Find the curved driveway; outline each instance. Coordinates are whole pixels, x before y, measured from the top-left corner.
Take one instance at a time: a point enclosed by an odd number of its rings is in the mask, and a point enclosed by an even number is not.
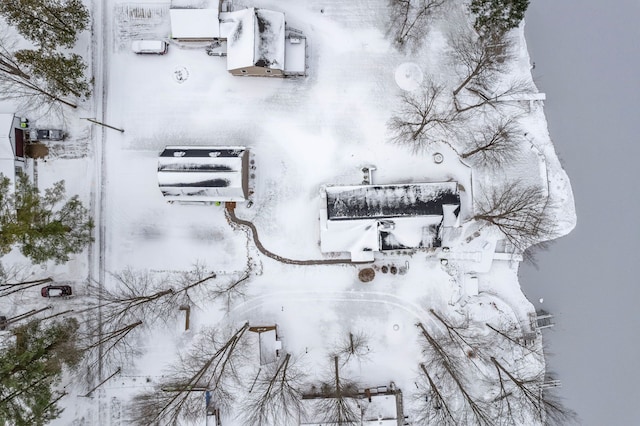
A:
[[[266,256],[282,263],[296,265],[331,265],[340,264],[355,265],[369,262],[354,262],[350,259],[329,259],[303,260],[289,259],[274,253],[265,248],[261,242],[256,227],[252,222],[240,219],[235,215],[235,203],[226,203],[225,208],[225,215],[228,221],[231,223],[249,228],[251,230],[254,242],[259,251]]]

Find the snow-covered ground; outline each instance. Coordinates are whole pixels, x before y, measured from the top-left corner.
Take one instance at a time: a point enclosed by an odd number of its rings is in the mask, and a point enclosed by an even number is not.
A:
[[[570,184],[555,154],[540,101],[528,102],[520,124],[525,134],[523,156],[491,173],[462,164],[450,140],[418,152],[389,142],[387,124],[404,90],[418,88],[421,79],[436,78],[451,87],[459,80],[448,60],[446,42],[447,20],[436,21],[421,51],[401,52],[389,43],[387,0],[245,0],[233,2],[233,7],[254,6],[285,12],[287,24],[304,32],[308,45],[308,77],[292,79],[240,78],[229,75],[224,57],[211,57],[201,48],[188,48],[171,42],[167,55],[134,55],[129,48],[132,38],[169,38],[169,2],[139,0],[134,3],[96,2],[96,80],[105,90],[96,96],[96,118],[125,132],[95,126],[91,132],[93,148],[75,159],[53,158],[37,166],[40,185],[66,178],[69,193],[78,193],[96,210],[98,240],[89,254],[53,271],[58,279],[82,281],[87,277],[113,287],[111,274],[127,269],[161,275],[184,272],[200,263],[223,279],[250,271],[244,296],[234,301],[228,310],[219,303],[200,303],[192,309],[190,332],[184,332],[183,320],[149,331],[139,344],[144,354],[88,399],[70,395],[63,400],[66,411],[54,424],[126,425],[126,407],[130,396],[158,381],[180,348],[187,348],[200,328],[221,324],[277,325],[283,351],[299,355],[313,380],[321,378],[324,365],[337,341],[356,330],[369,336],[368,361],[349,367],[365,387],[394,384],[405,392],[405,414],[411,418],[421,353],[417,322],[435,333],[443,331],[430,309],[448,317],[515,327],[529,333],[533,307],[522,294],[517,279],[518,260],[495,252],[497,234],[474,223],[465,223],[461,231],[467,240],[450,251],[398,251],[374,256],[375,279],[363,284],[357,275],[366,265],[343,264],[293,265],[270,259],[258,251],[250,234],[228,224],[223,206],[167,204],[157,183],[157,156],[168,145],[246,146],[251,151],[250,204],[239,204],[234,212],[239,218],[253,222],[264,248],[283,257],[296,260],[348,259],[348,253],[328,255],[320,251],[320,206],[322,185],[360,185],[363,166],[375,166],[373,181],[377,184],[458,181],[463,189],[461,218],[466,221],[473,216],[473,195],[500,183],[514,180],[547,185],[549,197],[557,208],[560,235],[569,232],[576,223]],[[531,82],[529,61],[522,29],[514,31],[517,53],[509,75]],[[235,425],[233,413],[224,413],[225,425]],[[515,363],[519,354],[504,352],[503,358]],[[384,273],[381,269],[396,266],[398,274]],[[443,162],[433,162],[435,152],[443,153]],[[76,383],[79,395],[84,384]]]

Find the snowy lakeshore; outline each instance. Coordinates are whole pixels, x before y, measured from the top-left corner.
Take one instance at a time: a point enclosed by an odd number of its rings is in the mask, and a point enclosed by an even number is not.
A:
[[[521,291],[517,274],[525,246],[567,235],[576,222],[572,189],[551,142],[543,109],[544,98],[533,83],[523,24],[507,33],[505,58],[486,82],[452,95],[468,72],[455,58],[454,34],[471,21],[461,1],[442,6],[429,20],[421,44],[400,46],[393,42],[393,3],[383,0],[236,0],[229,2],[106,1],[93,3],[94,33],[87,49],[92,53],[96,86],[93,101],[67,123],[78,155],[37,160],[38,183],[42,188],[60,179],[93,210],[96,225],[93,247],[64,266],[48,264],[42,270],[56,281],[73,282],[77,297],[54,306],[53,313],[101,303],[98,297],[113,297],[125,290],[150,300],[143,309],[111,317],[108,305],[99,312],[103,332],[140,321],[116,355],[100,351],[97,362],[65,376],[66,395],[58,402],[64,410],[54,425],[119,425],[153,423],[225,425],[303,425],[543,424],[546,418],[543,391],[554,384],[546,375],[539,315]],[[238,45],[257,8],[275,12],[256,16],[255,32],[282,27],[267,35],[285,51],[262,49],[247,67],[236,53],[207,54],[210,42],[178,40],[171,32],[170,9],[178,6],[211,10],[205,15],[220,20],[220,30],[205,37],[227,37]],[[495,214],[497,198],[517,199],[521,193],[538,203],[536,221],[549,221],[522,239],[515,238]],[[412,120],[406,108],[430,103],[441,117],[424,138],[403,141],[391,123]],[[479,149],[494,124],[505,127],[510,145],[495,158]],[[284,78],[242,76],[242,70],[275,74],[285,54],[299,55],[304,43],[304,61],[289,62],[295,73]],[[142,39],[165,40],[169,47],[164,55],[135,55],[130,43]],[[16,296],[7,310],[18,311],[17,303],[37,307],[37,296]],[[275,404],[269,398],[272,381],[283,387]],[[123,132],[79,120],[86,114]],[[254,410],[269,404],[265,417]],[[93,323],[92,312],[79,318]],[[220,372],[228,362],[233,373]]]

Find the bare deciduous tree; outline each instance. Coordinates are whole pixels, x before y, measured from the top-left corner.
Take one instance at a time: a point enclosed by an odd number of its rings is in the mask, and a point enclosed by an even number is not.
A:
[[[129,268],[114,274],[115,282],[111,287],[95,284],[89,286],[89,294],[97,303],[76,312],[80,314],[100,312],[86,321],[83,344],[88,352],[86,359],[87,366],[90,372],[98,365],[109,365],[113,367],[125,364],[139,352],[133,342],[142,328],[174,319],[179,312],[179,308],[185,304],[197,305],[207,300],[225,297],[228,308],[232,300],[241,295],[249,276],[245,275],[239,279],[226,280],[221,282],[214,281],[216,274],[209,271],[202,265],[196,265],[194,269],[174,277],[166,274],[159,275],[146,271],[135,271]]]
[[[206,265],[197,262],[192,269],[179,275],[174,286],[176,295],[180,299],[180,304],[198,305],[206,301],[217,300],[223,300],[227,310],[231,309],[232,305],[236,300],[245,296],[246,287],[249,281],[250,275],[250,270],[248,269],[238,277],[233,277],[228,281],[218,280],[214,281],[216,275],[214,272],[207,269]]]
[[[10,324],[15,324],[21,321],[27,320],[28,319],[32,322],[38,322],[42,321],[47,318],[31,318],[43,312],[49,310],[53,307],[50,305],[45,307],[37,309],[32,309],[26,312],[21,313],[8,318],[4,322],[5,327]],[[48,318],[55,317],[54,316],[46,317]]]
[[[511,41],[503,34],[498,34],[487,37],[480,37],[471,31],[458,31],[449,34],[449,43],[452,49],[452,58],[454,65],[462,67],[462,82],[452,91],[455,98],[462,90],[473,82],[473,86],[488,88],[493,86],[496,74],[502,72],[511,57]]]
[[[575,414],[564,406],[545,385],[544,358],[541,353],[514,336],[519,327],[502,330],[499,326],[471,321],[464,318],[460,321],[453,320],[446,315],[430,310],[443,332],[434,334],[421,324],[417,325],[424,340],[423,351],[425,361],[420,366],[419,390],[416,394],[417,409],[416,418],[421,424],[441,424],[445,425],[472,424],[487,425],[552,424],[560,419],[558,424],[574,419]],[[504,338],[496,341],[497,336]]]
[[[34,287],[46,284],[51,282],[54,280],[50,277],[45,278],[26,281],[16,282],[3,282],[0,286],[0,297],[6,296]]]
[[[541,352],[532,344],[527,344],[525,337],[521,333],[519,328],[508,330],[504,330],[496,327],[488,323],[484,324],[491,330],[499,335],[505,339],[511,344],[519,347],[528,353],[541,357],[543,356]]]
[[[53,279],[49,277],[34,278],[35,272],[31,263],[22,264],[18,263],[14,263],[7,266],[0,261],[0,288],[5,288],[39,282],[45,283]],[[1,196],[0,198],[0,210],[8,209],[12,209],[15,207]],[[6,214],[0,214],[3,218]]]
[[[463,406],[451,414],[458,424],[492,425],[493,423],[488,405],[482,398],[473,394],[465,373],[469,369],[463,364],[462,359],[475,357],[468,352],[447,348],[450,342],[437,340],[420,322],[417,325],[426,343],[423,350],[428,361],[423,369],[423,373],[430,369],[440,376],[443,383],[440,388],[448,389],[448,393],[455,391],[453,398],[458,398],[463,401]],[[443,391],[439,389],[438,394],[442,397]]]
[[[554,219],[547,204],[548,199],[547,192],[538,186],[525,185],[518,180],[499,187],[495,187],[482,197],[476,197],[476,213],[473,219],[484,221],[497,227],[505,237],[518,251],[523,252],[531,245],[550,238],[555,233]]]
[[[132,318],[136,320],[141,319],[150,324],[160,320],[165,321],[174,318],[180,306],[186,304],[198,305],[204,300],[210,300],[223,297],[227,297],[227,303],[242,295],[248,278],[248,273],[237,279],[233,279],[229,282],[215,283],[216,274],[207,270],[204,266],[196,264],[193,270],[182,273],[177,278],[166,275],[154,274],[148,271],[136,271],[130,268],[111,275],[115,278],[115,285],[109,289],[102,285],[89,285],[89,293],[98,303],[81,311],[84,312],[100,308],[102,312],[103,322],[124,323],[130,323]]]
[[[359,423],[362,414],[356,402],[358,385],[352,380],[341,377],[339,357],[334,355],[333,360],[332,378],[323,383],[321,389],[322,397],[316,399],[314,405],[315,413],[318,418],[322,418],[324,422],[342,425],[355,425]]]
[[[554,388],[542,389],[542,399],[545,409],[545,425],[558,426],[575,425],[579,424],[578,414],[573,410],[566,406],[561,397],[556,393]],[[553,379],[551,374],[547,373],[546,380],[551,380]]]
[[[477,331],[471,328],[469,319],[465,318],[461,321],[455,321],[430,308],[430,312],[445,329],[447,333],[449,342],[458,348],[460,354],[463,354],[471,364],[481,371],[480,365],[486,358],[486,352],[491,344]]]
[[[463,102],[461,93],[453,99],[456,111],[461,114],[470,111],[477,111],[485,106],[489,106],[495,109],[498,109],[503,106],[509,106],[520,105],[521,101],[527,101],[527,94],[532,93],[534,90],[530,83],[524,80],[512,80],[498,89],[477,87],[473,86],[466,87],[467,92],[471,95],[466,97]]]
[[[523,408],[527,409],[526,412],[531,413],[536,420],[544,424],[555,425],[566,425],[576,421],[576,413],[564,406],[560,400],[555,397],[551,390],[545,390],[543,385],[544,381],[544,370],[522,378],[522,369],[512,371],[492,356],[491,360],[495,367],[499,378],[500,388],[500,398],[503,402],[507,414],[515,421],[522,421]]]
[[[245,424],[260,426],[280,425],[285,426],[298,424],[302,410],[301,394],[300,389],[303,380],[306,375],[296,364],[296,360],[289,354],[287,354],[278,361],[270,364],[259,371],[246,399],[243,403],[243,413],[241,417]]]
[[[85,353],[84,359],[85,371],[92,372],[96,370],[99,364],[110,369],[125,365],[130,362],[141,353],[140,348],[133,342],[137,332],[141,331],[144,325],[143,321],[139,320],[128,324],[116,323],[106,323],[99,327],[94,318],[88,321],[87,331],[80,334],[79,344]]]
[[[489,167],[496,167],[505,162],[509,162],[517,158],[520,147],[519,143],[521,139],[521,132],[514,117],[489,120],[482,127],[470,137],[464,152],[461,154],[461,158],[465,159],[469,158],[477,164]]]
[[[85,312],[100,309],[103,323],[120,324],[128,324],[141,319],[150,324],[160,320],[164,321],[176,315],[175,307],[170,298],[175,294],[174,289],[170,287],[166,276],[160,276],[153,275],[147,271],[140,272],[129,268],[117,273],[111,274],[116,281],[112,287],[101,285],[93,284],[88,287],[90,295],[97,303],[79,312]]]
[[[402,92],[400,109],[392,116],[387,125],[390,132],[392,142],[408,146],[415,152],[420,152],[430,144],[437,141],[450,131],[459,116],[451,110],[451,101],[446,99],[443,87],[431,82],[417,92]]]
[[[445,4],[445,0],[390,0],[390,14],[391,18],[390,29],[395,44],[402,49],[406,47],[410,49],[415,49],[420,46],[427,32],[430,21],[435,11]]]
[[[343,366],[353,358],[358,360],[362,360],[370,355],[369,344],[369,337],[363,331],[358,331],[356,332],[351,332],[342,340],[338,342],[333,355],[339,357]]]
[[[176,363],[172,365],[170,372],[160,384],[158,389],[138,395],[134,399],[131,408],[132,421],[138,425],[161,424],[178,424],[181,420],[193,422],[205,415],[204,393],[209,392],[212,401],[219,407],[229,407],[235,398],[232,388],[238,382],[239,370],[246,357],[246,342],[245,335],[250,325],[246,323],[231,335],[221,338],[220,330],[214,329],[205,330],[199,339],[185,355],[181,355]]]
[[[417,394],[418,410],[415,414],[415,420],[417,424],[436,424],[446,426],[455,426],[459,424],[454,413],[448,404],[448,397],[444,394],[439,385],[429,372],[425,364],[421,362],[420,367],[422,385],[421,389]]]
[[[22,64],[15,54],[16,41],[9,38],[7,30],[0,25],[0,29],[4,32],[4,36],[0,37],[0,99],[19,100],[24,106],[34,108],[33,104],[40,106],[48,106],[51,112],[60,112],[59,105],[65,105],[77,109],[77,104],[67,98],[70,92],[61,91],[49,85],[46,78],[40,78],[32,73],[28,65]],[[86,85],[81,74],[69,77],[75,80],[72,84],[80,83]],[[84,72],[83,65],[78,56],[74,61],[77,66],[75,71]],[[89,86],[83,87],[82,91],[87,91]]]

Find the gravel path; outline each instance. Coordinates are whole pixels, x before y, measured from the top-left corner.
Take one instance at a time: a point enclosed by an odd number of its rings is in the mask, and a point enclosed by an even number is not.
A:
[[[274,253],[265,248],[261,242],[256,227],[252,222],[240,219],[235,214],[235,203],[226,203],[225,208],[225,215],[229,223],[233,226],[233,224],[246,227],[250,229],[253,237],[254,242],[259,251],[266,256],[282,263],[296,265],[332,265],[339,264],[357,265],[369,262],[354,262],[350,259],[330,259],[302,260],[290,259]]]

